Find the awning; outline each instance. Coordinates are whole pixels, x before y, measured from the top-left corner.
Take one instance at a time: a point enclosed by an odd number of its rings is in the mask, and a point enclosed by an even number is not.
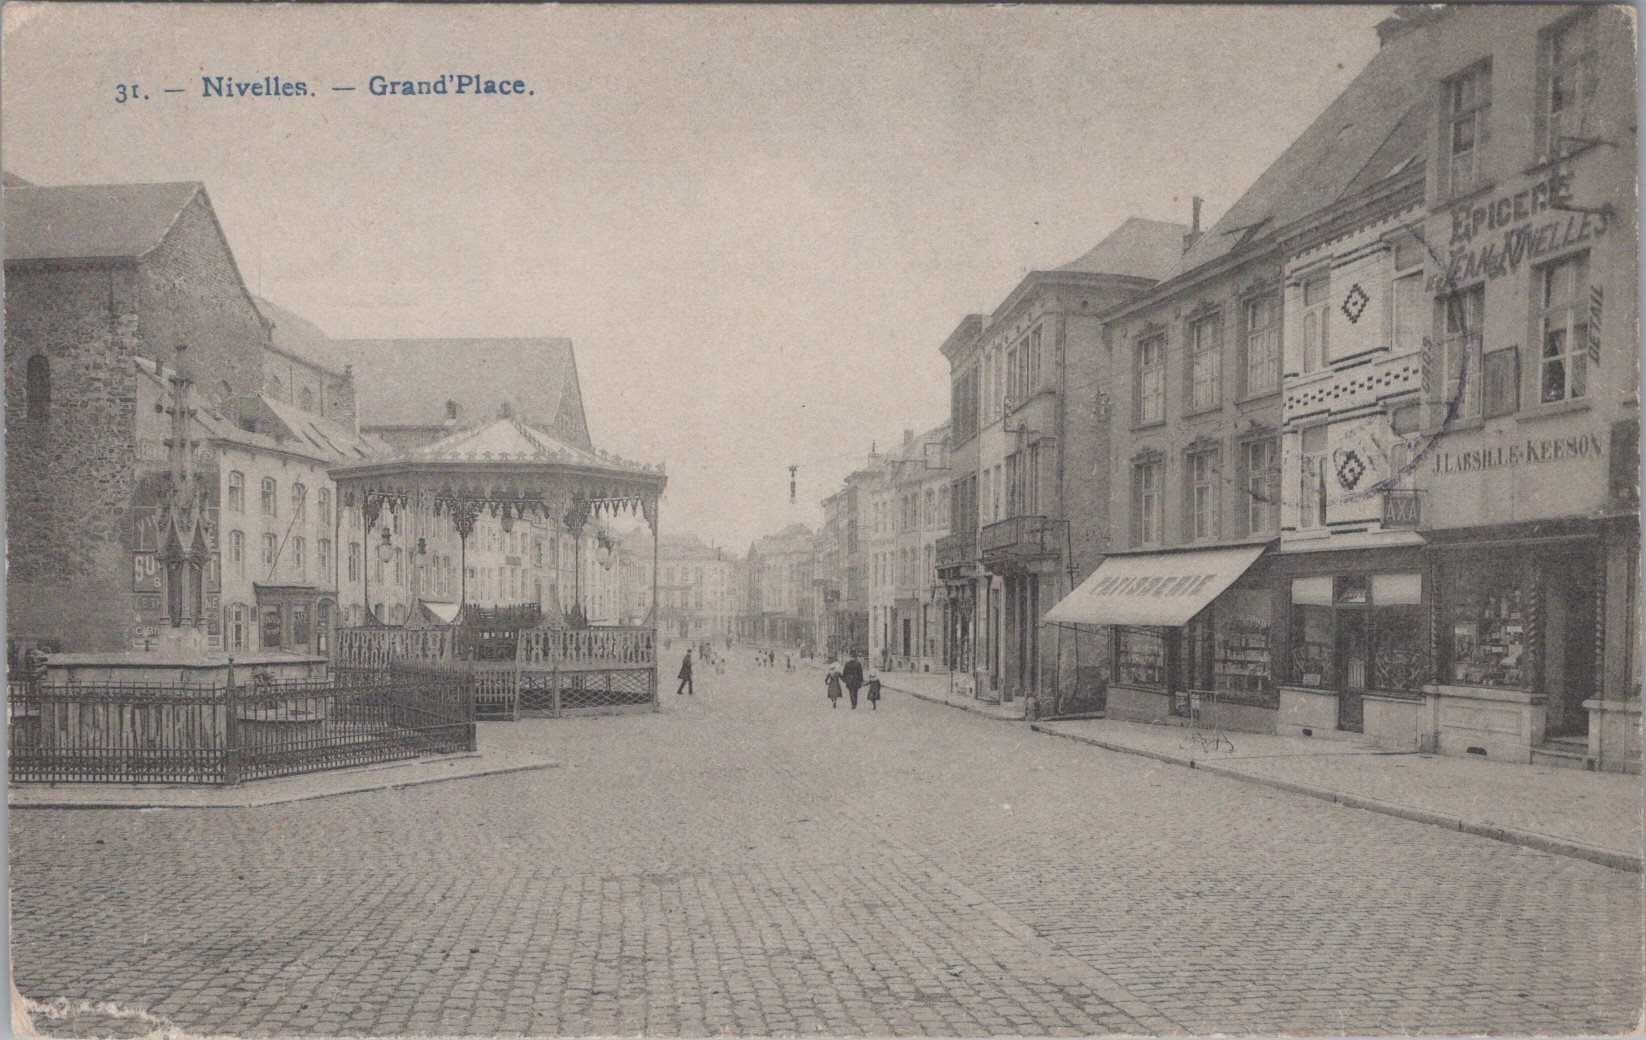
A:
[[[419,601],[419,605],[430,617],[435,623],[444,624],[454,624],[460,611],[460,605],[454,602],[436,601],[423,599]]]
[[[1267,544],[1107,557],[1092,574],[1047,613],[1045,620],[1067,624],[1164,626],[1173,627],[1184,625],[1240,577],[1265,551]]]

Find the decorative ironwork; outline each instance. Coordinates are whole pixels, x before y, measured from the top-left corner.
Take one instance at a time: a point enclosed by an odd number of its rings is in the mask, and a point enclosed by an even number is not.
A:
[[[390,669],[346,671],[327,679],[225,687],[9,684],[8,695],[10,775],[12,782],[157,782],[221,784],[475,749],[474,696],[469,677],[399,664]]]

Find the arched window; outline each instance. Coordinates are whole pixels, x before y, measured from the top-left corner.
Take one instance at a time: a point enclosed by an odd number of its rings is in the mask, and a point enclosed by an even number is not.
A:
[[[276,489],[276,480],[271,477],[264,477],[261,483],[261,512],[263,516],[273,517],[277,515]]]
[[[304,519],[306,495],[306,486],[300,482],[294,482],[291,488],[292,514],[295,519],[300,522]]]
[[[321,525],[329,525],[331,521],[331,493],[329,489],[323,488],[317,490],[317,499],[318,521]]]
[[[244,512],[245,477],[241,471],[231,471],[228,476],[227,489],[227,507],[229,511],[237,513]]]
[[[306,411],[313,411],[314,405],[314,400],[312,390],[307,387],[303,387],[299,395],[299,403],[301,408]]]
[[[42,425],[48,421],[50,412],[50,371],[49,360],[44,354],[35,354],[27,361],[25,386],[26,404],[26,415],[29,422]]]

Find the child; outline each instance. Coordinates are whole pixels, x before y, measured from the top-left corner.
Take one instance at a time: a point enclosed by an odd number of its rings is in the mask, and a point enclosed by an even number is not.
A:
[[[877,671],[870,669],[866,681],[867,697],[873,710],[877,710],[877,704],[881,694],[881,681]]]

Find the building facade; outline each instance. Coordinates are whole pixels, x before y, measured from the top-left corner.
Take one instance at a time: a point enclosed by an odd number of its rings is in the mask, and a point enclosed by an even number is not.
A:
[[[659,633],[667,637],[693,641],[710,640],[722,645],[736,636],[740,602],[738,586],[743,577],[739,562],[723,550],[706,545],[694,535],[679,535],[662,539],[660,550],[660,578],[658,587],[660,612]]]
[[[1054,699],[1074,681],[1072,643],[1065,647],[1059,630],[1046,630],[1041,617],[1096,561],[1109,509],[1106,428],[1091,420],[1111,364],[1100,315],[1152,285],[1182,254],[1185,226],[1136,218],[1123,224],[1084,256],[1055,270],[1031,272],[987,319],[967,317],[942,348],[951,365],[951,518],[976,525],[975,565],[956,556],[968,538],[957,528],[951,529],[943,557],[952,618],[963,619],[968,631],[955,635],[971,669],[970,687],[980,696],[1007,701],[1026,696]]]
[[[754,643],[815,653],[817,630],[813,613],[816,537],[808,526],[796,522],[776,534],[755,539],[747,555],[745,576],[747,592],[740,639]]]

